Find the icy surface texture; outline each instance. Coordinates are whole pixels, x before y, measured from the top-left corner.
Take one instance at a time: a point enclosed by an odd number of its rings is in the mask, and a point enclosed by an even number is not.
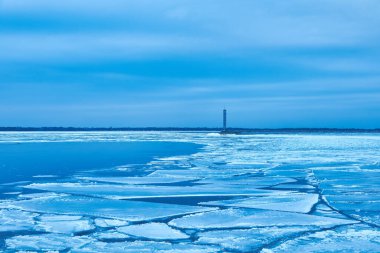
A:
[[[241,200],[229,200],[223,201],[205,202],[204,204],[210,205],[238,207],[253,208],[284,211],[306,213],[310,212],[312,207],[318,202],[318,194],[297,193],[289,192],[282,192],[286,194],[284,196],[280,191],[278,195],[258,197],[249,198]]]
[[[26,230],[30,230],[34,228],[35,222],[34,217],[38,216],[37,215],[37,214],[25,212],[17,210],[12,210],[0,209],[0,232],[15,231]]]
[[[212,210],[216,208],[181,205],[133,201],[111,200],[87,197],[71,196],[66,196],[62,197],[58,197],[40,198],[15,202],[12,207],[32,211],[38,211],[46,213],[60,213],[70,215],[83,215],[96,217],[112,218],[129,221],[140,221],[160,218],[204,211]]]
[[[346,252],[379,252],[380,234],[380,230],[375,230],[365,226],[359,225],[361,226],[351,226],[334,230],[324,231],[313,233],[310,235],[302,236],[294,240],[291,240],[283,243],[271,250],[264,249],[262,252],[302,252],[319,253],[326,252],[337,252],[341,253]]]
[[[134,252],[184,252],[188,253],[227,252],[236,253],[267,252],[380,252],[380,134],[314,134],[220,135],[216,133],[164,132],[118,132],[44,133],[0,133],[0,142],[7,143],[42,142],[104,142],[165,141],[190,142],[204,145],[197,154],[169,157],[158,157],[147,163],[121,165],[116,167],[81,171],[63,179],[38,175],[29,182],[18,182],[0,185],[6,197],[0,201],[0,251],[9,252]]]
[[[185,234],[177,230],[171,228],[167,225],[163,223],[146,223],[148,224],[135,225],[124,227],[118,228],[117,231],[131,235],[137,237],[141,237],[153,239],[185,239],[189,237]]]
[[[271,211],[250,209],[227,209],[219,211],[214,211],[191,215],[190,215],[170,221],[170,225],[181,228],[198,228],[202,229],[209,228],[257,227],[274,226],[291,226],[302,225],[307,226],[332,227],[337,225],[350,224],[358,222],[344,219],[338,219],[326,217],[288,212]]]

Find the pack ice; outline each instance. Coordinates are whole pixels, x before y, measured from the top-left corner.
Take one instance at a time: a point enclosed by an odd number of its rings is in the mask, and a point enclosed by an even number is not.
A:
[[[32,182],[21,182],[0,186],[10,193],[0,200],[0,252],[184,252],[188,253],[219,252],[263,252],[380,252],[380,134],[288,134],[222,135],[204,132],[113,132],[45,133],[0,133],[0,142],[9,143],[38,142],[72,142],[107,141],[111,142],[160,141],[190,142],[204,145],[197,153],[172,157],[157,157],[145,164],[122,164],[113,168],[80,172],[64,178],[35,176]]]

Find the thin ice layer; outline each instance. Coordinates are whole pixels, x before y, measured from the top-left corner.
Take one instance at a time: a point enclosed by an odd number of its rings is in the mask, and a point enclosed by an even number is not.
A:
[[[150,177],[144,176],[146,177],[79,177],[79,179],[84,180],[98,182],[115,183],[136,185],[153,184],[174,183],[187,181],[191,180],[193,180],[186,177]]]
[[[242,227],[265,226],[309,226],[330,227],[338,225],[349,224],[355,223],[355,221],[310,215],[305,214],[265,210],[245,209],[226,209],[224,210],[220,210],[190,215],[170,221],[169,225],[176,227],[183,228],[203,229],[208,228],[225,228]]]
[[[208,202],[202,203],[208,205],[225,206],[238,207],[253,208],[273,210],[293,212],[308,213],[311,209],[318,201],[318,194],[296,193],[288,192],[284,192],[284,193],[277,195],[258,197],[254,197],[241,200],[229,200]]]
[[[264,195],[271,194],[271,191],[258,189],[247,187],[242,188],[240,185],[211,185],[183,186],[160,186],[128,185],[100,184],[88,183],[45,183],[41,184],[32,184],[25,187],[27,188],[72,194],[117,199],[147,198],[160,197],[203,196],[223,196],[246,195]]]
[[[46,213],[55,213],[71,215],[82,215],[108,218],[112,218],[129,221],[139,221],[157,218],[163,218],[175,215],[192,213],[204,211],[213,210],[213,208],[209,208],[183,205],[165,204],[134,201],[111,200],[77,196],[62,196],[64,197],[43,198],[28,200],[13,202],[13,206],[20,209],[32,211],[42,211]]]
[[[269,177],[240,177],[234,178],[236,177],[213,179],[215,178],[201,180],[199,183],[211,184],[220,185],[248,185],[253,188],[258,188],[269,187],[281,184],[288,183],[293,183],[297,181],[293,179],[286,177],[271,177],[267,176]]]

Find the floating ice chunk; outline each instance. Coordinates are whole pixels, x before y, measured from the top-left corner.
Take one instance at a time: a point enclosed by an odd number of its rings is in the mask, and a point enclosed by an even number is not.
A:
[[[137,185],[152,184],[173,183],[182,182],[192,180],[187,177],[151,177],[147,176],[145,177],[79,177],[79,179],[98,182],[116,183],[125,184]]]
[[[22,192],[5,192],[1,194],[8,195],[18,195]]]
[[[74,237],[66,235],[54,234],[42,234],[40,235],[33,235],[17,236],[7,239],[6,240],[6,246],[8,250],[29,251],[37,251],[41,252],[52,251],[62,251],[67,250],[73,247],[80,247],[88,243],[92,242],[93,239],[84,236],[82,237]]]
[[[332,252],[374,252],[372,253],[379,252],[380,246],[380,230],[361,225],[356,225],[333,230],[317,232],[313,234],[285,242],[272,249],[266,249],[261,252],[271,252],[275,253],[284,252],[302,252],[309,253]]]
[[[188,243],[172,244],[164,242],[140,241],[136,241],[132,242],[117,242],[113,243],[99,242],[88,244],[84,246],[79,249],[71,250],[71,253],[91,253],[98,252],[121,253],[153,253],[177,253],[181,252],[188,253],[213,253],[220,252],[220,248],[213,246],[207,246],[190,244]]]
[[[36,178],[54,178],[59,176],[56,175],[36,175],[32,177]]]
[[[312,231],[313,229],[317,229],[317,227],[306,227],[293,226],[291,227],[277,227],[255,228],[250,229],[228,230],[223,230],[204,232],[198,233],[199,238],[196,243],[205,244],[216,244],[220,245],[224,249],[234,251],[251,252],[255,252],[260,248],[265,245],[273,242],[281,238],[307,231]]]
[[[275,211],[248,209],[227,209],[223,210],[220,210],[196,214],[190,215],[180,218],[175,219],[169,222],[169,225],[176,227],[183,228],[205,229],[206,228],[226,228],[241,227],[264,226],[309,226],[330,227],[338,225],[358,223],[356,221],[340,219],[297,213]]]
[[[52,192],[45,192],[41,193],[35,193],[25,194],[21,194],[17,197],[24,199],[28,199],[43,198],[47,198],[63,196],[69,196],[66,194],[60,194]]]
[[[215,208],[209,208],[192,206],[156,203],[133,201],[114,200],[74,196],[65,196],[61,197],[43,198],[38,199],[26,200],[13,202],[13,206],[20,209],[38,211],[40,212],[71,215],[83,215],[130,221],[139,221],[157,218],[163,218],[176,215],[194,213],[204,211],[215,210]]]
[[[4,209],[0,209],[0,232],[14,231],[27,230],[31,230],[33,229],[35,224],[34,217],[38,216],[38,214],[26,212],[18,210],[10,209],[8,210]]]
[[[115,227],[128,225],[129,223],[125,221],[116,219],[112,219],[96,218],[95,220],[95,224],[96,226],[104,228]]]
[[[231,185],[229,184],[236,185],[247,185],[253,188],[259,188],[268,187],[280,184],[297,182],[296,181],[296,180],[291,178],[283,177],[249,177],[243,178],[237,177],[233,177],[231,178],[209,179],[200,180],[198,183],[212,184],[219,185]]]
[[[116,230],[110,230],[112,231],[107,231],[94,234],[96,235],[94,236],[100,240],[105,241],[118,241],[127,239],[130,237],[126,234],[117,232]]]
[[[74,194],[107,198],[116,199],[150,198],[157,197],[174,197],[197,196],[233,196],[248,195],[246,196],[265,195],[272,194],[272,191],[268,190],[263,190],[247,187],[241,187],[241,185],[215,185],[179,186],[162,186],[130,185],[96,184],[98,183],[47,183],[43,184],[32,184],[25,187],[27,188],[36,189],[56,192]]]
[[[312,213],[313,215],[324,216],[328,217],[337,218],[346,219],[347,217],[334,210],[327,206],[323,204],[318,204],[315,209],[316,210]]]
[[[219,178],[223,178],[240,175],[252,172],[252,170],[250,169],[228,170],[229,169],[224,170],[218,169],[211,169],[207,167],[195,167],[195,168],[179,170],[157,170],[148,175],[148,177],[183,177],[191,179],[214,178],[212,179]]]
[[[89,220],[84,218],[80,216],[55,215],[43,215],[39,217],[39,221],[37,225],[38,228],[44,230],[42,231],[50,232],[68,234],[74,234],[79,232],[83,232],[91,230],[95,228]]]
[[[204,204],[220,206],[219,205],[225,206],[264,209],[283,211],[294,212],[306,213],[310,212],[311,208],[318,202],[318,194],[296,193],[288,192],[288,194],[267,196],[259,197],[254,197],[241,200],[229,200],[217,201],[202,203]]]
[[[172,240],[179,239],[185,239],[189,237],[189,236],[183,233],[182,232],[171,228],[167,225],[163,223],[146,223],[148,224],[135,225],[117,228],[117,231],[128,234],[128,235],[132,235],[136,237],[141,237],[153,239],[162,239],[160,240],[168,239]]]
[[[212,253],[221,252],[219,248],[215,246],[197,245],[190,244],[184,243],[179,243],[181,244],[176,244],[172,245],[172,249],[164,250],[159,250],[156,252],[161,253],[176,253],[180,252],[187,253]]]

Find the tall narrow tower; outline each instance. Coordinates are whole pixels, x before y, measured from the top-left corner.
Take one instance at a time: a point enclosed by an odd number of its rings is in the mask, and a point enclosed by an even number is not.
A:
[[[227,111],[225,108],[223,111],[223,131],[226,132],[227,128]]]

